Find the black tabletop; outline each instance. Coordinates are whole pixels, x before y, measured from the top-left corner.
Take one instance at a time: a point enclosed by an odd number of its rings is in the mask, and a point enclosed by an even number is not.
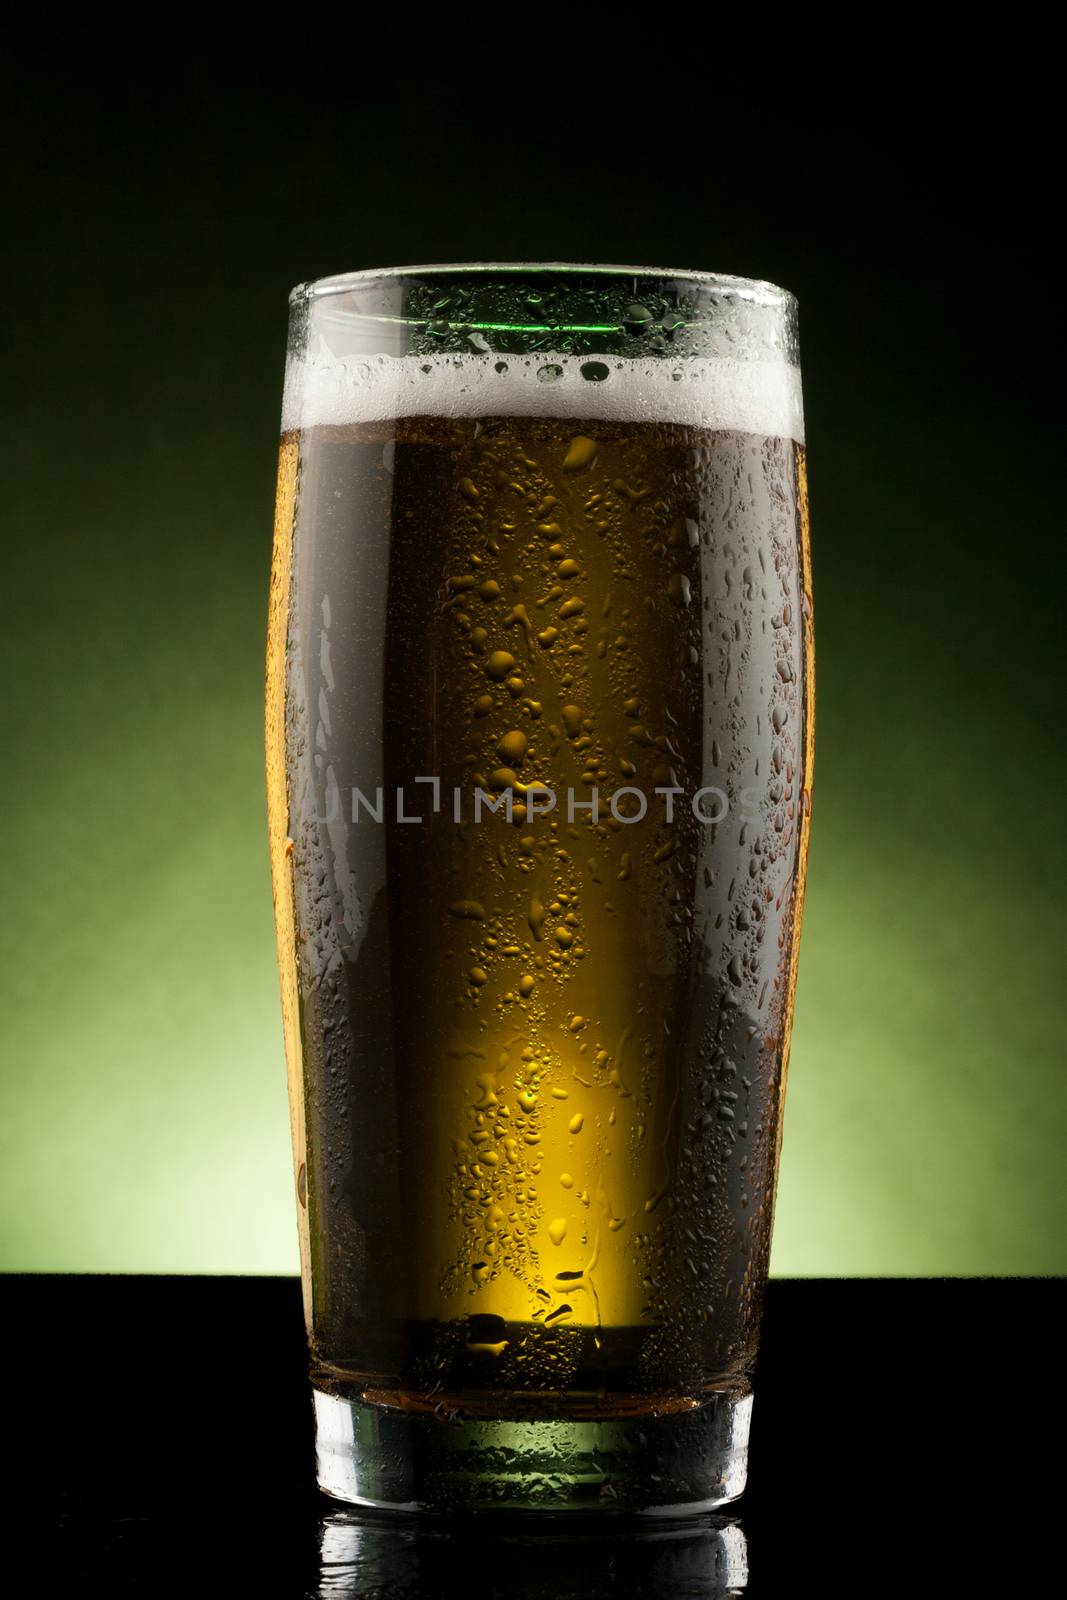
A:
[[[403,1597],[468,1596],[470,1600],[742,1595],[1016,1595],[1059,1591],[1054,1571],[1030,1585],[1059,1486],[1058,1370],[1062,1340],[1062,1280],[776,1281],[770,1284],[755,1392],[749,1488],[719,1516],[652,1528],[614,1521],[594,1529],[454,1517],[435,1523],[359,1514],[327,1501],[316,1489],[299,1285],[287,1279],[22,1276],[1,1279],[7,1334],[8,1565],[31,1575],[16,1592],[78,1591],[87,1580],[119,1593]]]

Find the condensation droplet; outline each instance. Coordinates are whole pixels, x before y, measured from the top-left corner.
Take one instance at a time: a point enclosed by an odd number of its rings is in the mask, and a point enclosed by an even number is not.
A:
[[[580,471],[591,464],[596,455],[598,447],[597,442],[584,435],[577,435],[572,440],[563,462],[563,470],[568,473]]]

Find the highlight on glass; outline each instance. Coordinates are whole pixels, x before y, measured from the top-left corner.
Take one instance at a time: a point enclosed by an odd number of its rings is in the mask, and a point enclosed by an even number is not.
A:
[[[593,266],[485,265],[358,272],[301,286],[292,293],[269,614],[266,733],[269,823],[305,1306],[321,1487],[338,1499],[379,1507],[660,1513],[707,1509],[738,1497],[745,1483],[752,1384],[770,1242],[805,876],[813,757],[812,601],[795,301],[770,284],[708,274]]]

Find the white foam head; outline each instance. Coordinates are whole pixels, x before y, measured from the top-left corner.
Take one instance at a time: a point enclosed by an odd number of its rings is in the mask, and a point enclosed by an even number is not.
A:
[[[541,351],[535,355],[451,354],[405,356],[336,352],[319,337],[306,352],[289,357],[281,422],[283,431],[421,415],[447,418],[527,415],[588,421],[636,421],[673,423],[713,430],[727,430],[804,441],[803,412],[799,369],[780,358],[744,360],[731,357],[635,358],[562,355]],[[593,381],[582,372],[593,363],[601,370]]]

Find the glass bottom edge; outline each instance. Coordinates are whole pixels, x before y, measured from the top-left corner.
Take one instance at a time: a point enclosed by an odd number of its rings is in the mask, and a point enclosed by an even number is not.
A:
[[[711,1391],[689,1410],[639,1418],[502,1420],[448,1417],[368,1403],[365,1399],[313,1390],[318,1486],[334,1500],[375,1510],[420,1513],[479,1511],[687,1517],[711,1511],[740,1497],[746,1484],[752,1395],[750,1388]]]

